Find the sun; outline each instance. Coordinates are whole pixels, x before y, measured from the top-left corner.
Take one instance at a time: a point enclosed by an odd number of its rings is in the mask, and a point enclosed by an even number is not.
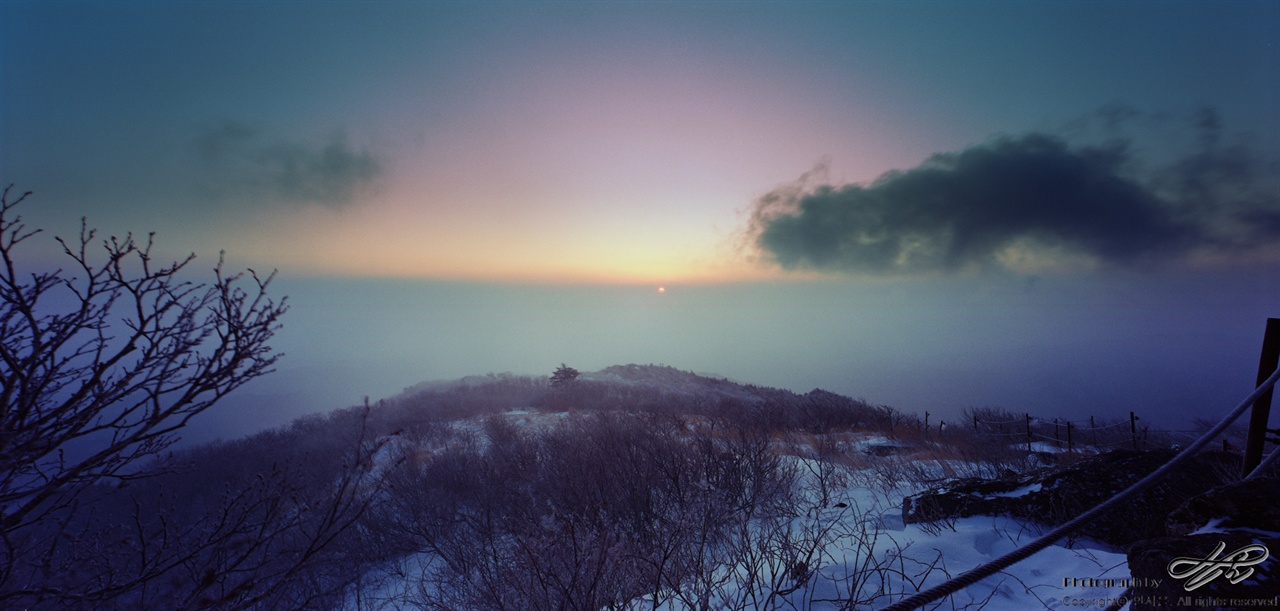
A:
[[[665,286],[659,286],[656,291],[660,294],[665,294],[666,290]]]

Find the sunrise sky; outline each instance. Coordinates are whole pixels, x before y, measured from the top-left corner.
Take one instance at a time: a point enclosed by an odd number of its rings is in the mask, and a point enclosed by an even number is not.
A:
[[[1280,5],[1273,2],[22,2],[0,1],[0,182],[36,192],[23,215],[54,234],[73,235],[82,216],[107,233],[156,231],[159,248],[175,258],[194,251],[206,262],[225,249],[232,265],[278,270],[296,305],[281,341],[289,353],[271,396],[324,385],[326,397],[381,396],[425,379],[498,371],[542,373],[564,360],[586,370],[624,362],[657,362],[803,391],[817,385],[910,410],[994,403],[1020,411],[1121,409],[1161,388],[1160,404],[1184,414],[1249,386],[1264,318],[1280,314]],[[1050,399],[1028,379],[1064,365],[1076,381]],[[928,384],[909,377],[933,364],[951,367],[943,380]],[[387,308],[371,320],[351,298],[354,289]],[[1230,355],[1204,362],[1173,360],[1172,352]],[[660,285],[666,310],[644,322]],[[992,373],[1011,364],[1039,367],[1034,374]],[[357,361],[377,373],[334,377]]]

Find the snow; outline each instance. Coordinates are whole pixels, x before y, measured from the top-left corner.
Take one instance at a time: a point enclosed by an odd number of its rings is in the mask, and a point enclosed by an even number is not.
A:
[[[1031,451],[1037,453],[1047,453],[1051,454],[1058,453],[1063,453],[1069,451],[1066,447],[1057,443],[1042,441],[1036,441],[1031,443]]]
[[[1017,610],[1044,608],[1051,609],[1070,608],[1069,599],[1114,598],[1123,594],[1126,588],[1123,584],[1108,588],[1074,586],[1088,580],[1122,580],[1130,577],[1125,554],[1089,542],[1078,542],[1075,547],[1053,546],[1012,567],[957,594],[956,605],[961,606],[991,598],[985,609],[994,610],[1004,609]],[[911,544],[916,560],[923,562],[931,551],[936,551],[947,573],[952,575],[969,570],[1009,552],[1033,540],[1041,532],[1011,518],[978,516],[956,520],[948,532],[931,536],[916,525],[906,526],[899,541]],[[945,582],[946,574],[931,575],[920,587],[926,588]]]
[[[532,408],[518,408],[508,410],[499,414],[498,417],[504,418],[524,429],[538,432],[552,428],[556,424],[561,422],[569,417],[569,411],[547,412],[536,410]]]
[[[1011,491],[992,493],[983,496],[986,498],[1018,498],[1034,492],[1039,492],[1042,488],[1042,484],[1038,483],[1033,483]]]
[[[876,609],[999,557],[1036,538],[1045,530],[1040,526],[1009,517],[976,516],[932,524],[903,524],[900,498],[919,490],[908,486],[878,491],[863,484],[875,481],[870,469],[850,472],[849,485],[836,492],[828,505],[787,525],[797,532],[840,532],[849,535],[837,537],[825,548],[805,582],[794,591],[757,608],[823,611],[840,609],[847,598],[860,595],[865,599],[856,609]],[[960,592],[940,608],[1008,610],[1081,608],[1083,601],[1113,599],[1125,594],[1129,574],[1125,553],[1088,540],[1076,540],[1072,546],[1055,545],[1006,570]],[[360,609],[396,609],[396,598],[412,592],[417,586],[406,582],[433,562],[429,554],[419,554],[402,559],[396,567],[388,567],[376,591],[362,593]],[[727,569],[719,576],[729,579],[718,595],[728,599],[746,599],[740,590],[750,582],[740,569]],[[863,581],[869,575],[890,580],[887,589],[893,597],[877,596]],[[629,602],[625,609],[654,609],[651,599],[642,596]],[[694,611],[676,601],[666,600],[657,608],[668,611]],[[1040,489],[1037,483],[998,496],[1020,496]],[[507,412],[506,417],[519,419],[534,415],[528,412]],[[889,569],[870,573],[877,566]],[[1104,604],[1083,605],[1100,609]]]
[[[947,579],[1012,551],[1042,534],[1041,527],[1008,517],[978,516],[958,519],[936,528],[920,524],[903,525],[899,503],[901,496],[915,491],[908,489],[879,493],[866,488],[850,487],[842,499],[852,507],[870,508],[869,514],[881,531],[874,543],[874,556],[881,557],[902,550],[903,565],[922,573],[931,565],[937,567],[905,591],[910,593],[940,584]],[[1124,553],[1085,539],[1072,547],[1053,546],[1012,567],[957,594],[952,602],[959,609],[971,604],[976,608],[989,598],[984,610],[1062,609],[1075,607],[1068,604],[1071,600],[1119,597],[1126,589],[1125,585],[1110,587],[1079,587],[1088,580],[1122,580],[1130,577]],[[839,578],[857,569],[858,550],[847,550],[840,560],[819,570],[819,574],[826,577],[788,597],[788,602],[802,609],[822,610],[841,608],[836,604],[818,604],[814,602],[838,592]],[[854,521],[862,518],[852,511],[840,516],[841,520]],[[877,608],[887,605],[892,600],[879,600],[861,608]],[[1035,485],[1005,494],[1030,493]]]
[[[897,440],[891,439],[883,435],[868,435],[853,444],[853,449],[859,452],[866,453],[872,452],[876,448],[908,448],[909,445]]]
[[[1254,528],[1244,528],[1236,527],[1226,528],[1221,525],[1231,519],[1227,517],[1217,517],[1209,519],[1206,524],[1188,534],[1190,535],[1213,534],[1231,532],[1241,532],[1248,533],[1260,536],[1273,538],[1280,537],[1280,532],[1271,531]]]
[[[1225,529],[1220,528],[1220,524],[1227,520],[1225,517],[1211,518],[1208,523],[1191,533],[1191,535],[1219,533],[1225,532]]]

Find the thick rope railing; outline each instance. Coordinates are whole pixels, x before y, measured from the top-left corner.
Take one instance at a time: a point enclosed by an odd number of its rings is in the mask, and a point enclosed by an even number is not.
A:
[[[1116,495],[1022,547],[933,587],[886,607],[882,611],[908,611],[955,593],[1013,565],[1048,547],[1060,539],[1073,533],[1105,512],[1136,495],[1160,479],[1175,467],[1188,460],[1226,429],[1262,395],[1272,388],[1280,377],[1279,367],[1268,378],[1216,425],[1156,470]]]
[[[1277,448],[1265,457],[1244,479],[1248,480],[1256,477],[1267,471],[1273,464],[1277,462],[1277,457],[1280,457],[1280,448]]]
[[[1019,424],[1022,424],[1025,420],[1018,418],[1007,420],[994,421],[986,420],[978,420],[979,423],[989,425]]]

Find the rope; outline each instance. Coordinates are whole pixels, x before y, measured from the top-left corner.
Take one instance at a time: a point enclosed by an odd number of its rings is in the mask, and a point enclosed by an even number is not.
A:
[[[1270,468],[1271,465],[1276,462],[1278,456],[1280,456],[1280,449],[1274,450],[1253,469],[1245,478],[1246,480],[1255,478]]]
[[[1074,430],[1087,431],[1096,431],[1122,427],[1130,427],[1130,422],[1117,422],[1110,424],[1106,424],[1095,426],[1086,426],[1087,421],[1080,420],[1076,421],[1060,420],[1056,424],[1065,427],[1069,422]],[[978,425],[993,425],[1014,424],[1023,425],[1026,420],[1018,419],[1020,420],[1002,421],[987,421],[979,420]],[[1032,426],[1045,427],[1055,424],[1053,421],[1035,417],[1032,418]]]
[[[1084,430],[1100,430],[1123,425],[1124,426],[1128,426],[1128,422],[1118,422],[1110,424],[1096,425],[1088,425],[1089,421],[1087,420],[1063,420],[1057,422],[1062,425],[1071,424],[1075,429]]]
[[[1229,426],[1263,394],[1272,388],[1280,377],[1280,367],[1273,373],[1220,422],[1162,466],[1134,484],[1109,499],[1056,528],[1025,546],[962,574],[941,584],[886,607],[882,611],[908,611],[955,593],[1015,564],[1046,548],[1058,540],[1074,532],[1102,514],[1150,486],[1174,468],[1189,459]]]
[[[1020,424],[1024,422],[1024,419],[1013,419],[1011,420],[996,421],[992,421],[978,420],[979,424],[994,424],[998,425],[1003,424]]]

